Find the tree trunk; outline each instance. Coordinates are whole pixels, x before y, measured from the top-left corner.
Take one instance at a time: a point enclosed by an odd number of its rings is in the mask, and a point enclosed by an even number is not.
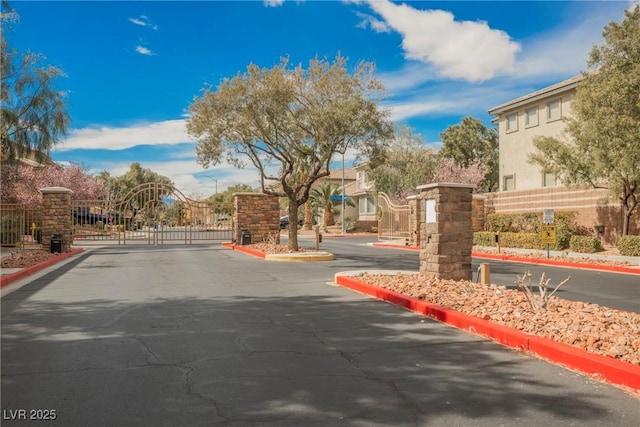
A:
[[[326,209],[325,207],[324,214],[324,223],[325,227],[330,226],[334,226],[335,222],[333,215],[332,209]]]
[[[310,230],[312,229],[311,208],[311,202],[312,201],[308,200],[305,204],[305,209],[304,226],[304,230]]]
[[[289,199],[288,216],[289,216],[288,239],[288,248],[295,251],[299,251],[298,240],[298,204],[296,200]]]
[[[629,235],[630,229],[630,222],[633,212],[638,205],[638,200],[635,194],[635,187],[629,188],[625,187],[626,193],[622,199],[622,203],[624,211],[623,223],[622,236],[626,236]]]

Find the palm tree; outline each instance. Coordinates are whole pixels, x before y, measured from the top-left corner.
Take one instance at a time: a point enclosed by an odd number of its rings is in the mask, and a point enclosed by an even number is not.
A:
[[[310,196],[312,205],[317,209],[321,207],[324,211],[323,220],[323,225],[324,229],[335,224],[334,216],[336,204],[340,205],[340,198],[342,193],[338,185],[327,184],[313,190]],[[354,203],[349,199],[345,199],[345,204],[354,207]]]

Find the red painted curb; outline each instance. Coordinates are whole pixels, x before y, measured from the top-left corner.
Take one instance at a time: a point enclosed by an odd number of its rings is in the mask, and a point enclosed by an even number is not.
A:
[[[371,245],[375,247],[386,248],[397,249],[404,250],[419,251],[420,249],[419,247],[406,245],[394,245],[386,244],[374,243]]]
[[[77,254],[83,252],[84,248],[76,248],[68,252],[62,253],[57,256],[41,262],[32,266],[24,268],[12,274],[4,275],[0,277],[0,288],[4,287],[16,281],[29,276],[41,270]]]
[[[599,264],[592,264],[576,262],[554,260],[550,259],[548,260],[537,258],[535,259],[502,254],[489,254],[481,252],[472,252],[472,257],[477,258],[491,259],[505,261],[534,264],[586,269],[600,271],[634,274],[640,275],[640,268],[621,266],[615,266]],[[421,249],[415,246],[407,246],[393,245],[373,243],[372,246],[377,247],[418,251]]]
[[[604,271],[623,273],[636,274],[640,275],[640,268],[627,267],[623,266],[616,266],[597,264],[592,264],[567,261],[536,259],[508,255],[490,254],[477,252],[473,252],[471,256],[478,258],[492,259],[516,262],[534,264],[568,267]]]
[[[243,246],[239,246],[235,245],[232,243],[222,243],[222,246],[226,248],[231,249],[251,255],[259,258],[264,259],[266,255],[266,254],[260,251],[250,248]]]
[[[632,364],[596,354],[545,338],[532,335],[443,307],[424,301],[408,297],[404,295],[365,283],[348,276],[336,276],[336,283],[345,287],[370,296],[399,305],[442,322],[483,337],[491,339],[507,347],[524,351],[554,363],[559,364],[597,379],[613,384],[628,387],[636,391],[640,390],[640,367]]]

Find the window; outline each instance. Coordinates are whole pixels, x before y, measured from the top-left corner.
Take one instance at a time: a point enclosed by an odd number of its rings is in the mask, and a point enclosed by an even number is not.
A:
[[[547,121],[551,121],[558,120],[561,118],[561,101],[562,100],[558,99],[557,100],[551,101],[547,104]]]
[[[542,174],[542,186],[545,187],[551,187],[556,185],[556,178],[555,174],[550,172],[547,172]]]
[[[507,132],[511,132],[516,131],[518,130],[517,113],[507,115],[506,119],[506,123],[507,127],[506,128]]]
[[[503,191],[515,190],[515,175],[506,175],[504,176],[503,177]]]
[[[531,127],[539,125],[538,124],[538,106],[526,109],[525,123],[527,127]]]
[[[374,202],[372,197],[363,197],[359,199],[359,213],[362,214],[372,214],[376,211]]]
[[[356,188],[359,190],[366,190],[370,188],[371,186],[369,182],[368,181],[367,182],[368,178],[366,171],[358,171],[356,174],[356,178],[357,184]]]

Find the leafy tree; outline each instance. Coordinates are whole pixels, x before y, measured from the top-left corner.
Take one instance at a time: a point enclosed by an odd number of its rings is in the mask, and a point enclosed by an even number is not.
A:
[[[314,188],[310,196],[311,207],[316,209],[321,208],[324,210],[323,221],[323,227],[331,226],[335,224],[334,214],[336,205],[342,205],[341,201],[336,199],[340,197],[342,194],[341,188],[337,185],[331,184],[327,184],[318,188]],[[354,203],[351,199],[345,199],[345,204],[352,207],[356,207]]]
[[[541,165],[545,171],[554,173],[566,185],[589,185],[595,188],[607,188],[620,200],[624,211],[622,235],[628,235],[630,219],[640,200],[640,4],[631,11],[626,11],[624,20],[620,23],[612,22],[605,27],[603,33],[604,44],[592,47],[587,66],[594,67],[595,71],[584,73],[584,78],[577,88],[575,100],[572,105],[573,116],[567,120],[566,132],[560,138],[538,137],[533,140],[537,151],[530,155],[530,161]]]
[[[229,162],[240,168],[244,167],[246,158],[259,171],[262,193],[288,198],[289,223],[298,223],[298,208],[308,200],[312,185],[319,179],[329,175],[329,166],[335,154],[353,148],[368,158],[377,158],[382,143],[394,132],[388,119],[389,111],[379,109],[378,98],[383,92],[382,84],[373,78],[374,65],[370,63],[360,63],[351,75],[347,69],[345,59],[339,56],[332,62],[319,59],[310,60],[308,68],[291,66],[286,58],[270,70],[250,64],[246,72],[224,81],[214,91],[208,90],[190,105],[191,116],[187,124],[188,133],[198,139],[197,148],[198,161],[206,167],[221,162],[225,153]],[[297,227],[289,227],[289,248],[298,250]]]
[[[173,186],[173,182],[167,177],[161,175],[147,168],[143,168],[140,163],[135,162],[130,165],[129,171],[122,175],[117,177],[112,177],[109,172],[103,170],[100,174],[100,178],[107,183],[109,190],[110,198],[114,200],[123,199],[136,187],[142,184],[149,183],[154,183],[163,184],[167,186]]]
[[[385,161],[370,168],[370,176],[375,185],[377,191],[381,191],[389,195],[392,200],[404,202],[406,197],[417,192],[416,187],[429,182],[435,170],[437,162],[434,156],[435,151],[426,146],[422,137],[409,127],[401,127],[396,130],[394,139],[389,142],[384,153]]]
[[[478,186],[478,191],[489,192],[498,190],[499,172],[499,148],[498,131],[494,128],[487,128],[479,119],[465,116],[459,124],[450,126],[440,134],[443,145],[439,156],[453,159],[457,165],[466,168],[473,162],[478,161],[485,166],[485,175],[482,181]]]
[[[124,175],[117,177],[112,177],[108,171],[101,171],[100,177],[108,186],[110,199],[119,203],[127,203],[126,206],[118,206],[117,209],[126,208],[130,210],[132,220],[136,220],[139,211],[143,213],[143,219],[147,221],[155,217],[164,206],[163,196],[167,196],[171,194],[173,186],[173,182],[167,177],[161,175],[147,168],[143,168],[137,161],[130,165],[130,169]],[[139,186],[146,183],[152,183],[163,184],[158,188],[159,192],[153,192],[143,191],[138,194],[134,194],[134,190]]]
[[[213,203],[232,204],[234,200],[234,194],[244,192],[257,192],[254,188],[246,184],[237,184],[228,187],[225,191],[210,196],[206,199]]]
[[[0,74],[1,78],[0,93],[0,141],[2,148],[2,161],[9,163],[26,155],[32,155],[38,160],[42,160],[54,145],[63,137],[70,122],[70,118],[67,112],[67,101],[65,93],[56,89],[55,84],[57,79],[65,75],[59,68],[44,64],[44,56],[30,52],[22,54],[15,49],[10,48],[4,35],[12,23],[18,21],[19,17],[10,6],[7,1],[3,0],[0,15]]]
[[[39,167],[35,167],[19,164],[3,165],[0,171],[2,185],[0,189],[0,200],[4,203],[16,203],[33,204],[42,202],[42,194],[38,191],[42,188],[59,186],[68,188],[73,191],[72,198],[77,200],[84,199],[97,199],[105,197],[107,193],[107,188],[103,181],[89,174],[85,167],[76,164],[66,167],[56,164]]]

